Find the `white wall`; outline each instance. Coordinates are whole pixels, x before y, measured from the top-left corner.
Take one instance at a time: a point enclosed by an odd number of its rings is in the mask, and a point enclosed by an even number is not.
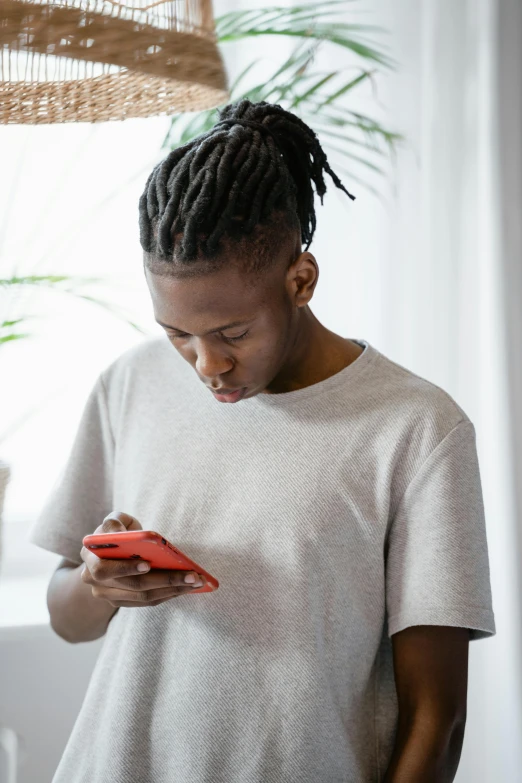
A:
[[[101,641],[77,645],[71,645],[62,640],[46,625],[9,628],[0,628],[0,646],[1,650],[0,683],[1,704],[0,727],[7,725],[15,734],[17,739],[13,754],[16,758],[17,775],[15,783],[50,783],[81,705],[95,661],[101,647]],[[0,747],[0,782],[7,783],[8,756],[4,749]]]

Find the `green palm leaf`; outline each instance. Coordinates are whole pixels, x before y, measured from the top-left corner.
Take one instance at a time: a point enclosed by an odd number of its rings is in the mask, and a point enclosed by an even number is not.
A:
[[[29,337],[31,335],[27,333],[18,333],[14,334],[9,334],[5,336],[0,336],[0,344],[3,344],[12,341]]]
[[[55,292],[64,293],[88,301],[101,307],[114,315],[142,334],[147,335],[147,331],[129,318],[111,303],[97,297],[82,292],[80,287],[102,283],[102,278],[61,275],[28,275],[26,276],[12,276],[8,278],[0,278],[0,288],[16,290],[31,286],[35,286],[48,288]],[[13,320],[4,319],[0,324],[0,345],[17,340],[24,339],[32,335],[28,333],[20,333],[14,328],[31,317],[27,315]],[[68,283],[68,287],[61,284]]]
[[[287,8],[275,6],[226,13],[216,20],[217,40],[223,44],[249,38],[278,35],[298,39],[298,43],[290,55],[259,83],[244,87],[246,78],[251,76],[257,61],[250,62],[232,82],[230,93],[232,102],[246,97],[253,102],[266,101],[278,104],[292,111],[316,130],[327,154],[337,161],[354,161],[364,169],[380,174],[385,171],[377,162],[384,154],[389,154],[402,139],[400,134],[384,127],[378,120],[350,110],[347,103],[351,92],[374,80],[379,67],[392,68],[394,63],[381,47],[368,39],[369,34],[383,36],[382,28],[366,24],[350,24],[335,19],[346,7],[346,0],[332,0],[319,4],[304,4]],[[210,129],[217,119],[217,109],[190,116],[189,121],[183,114],[173,117],[162,147],[172,149],[188,143],[194,138]],[[365,64],[349,76],[346,68],[330,71],[317,71],[313,65],[319,48],[330,44],[356,55]],[[376,190],[363,179],[362,183],[372,192]],[[350,175],[354,181],[361,182],[361,176]]]

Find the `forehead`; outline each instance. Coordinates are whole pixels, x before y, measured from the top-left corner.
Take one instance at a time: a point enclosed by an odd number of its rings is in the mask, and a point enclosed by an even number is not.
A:
[[[152,299],[156,319],[174,327],[192,332],[206,331],[227,322],[246,320],[265,307],[276,304],[279,298],[277,292],[282,291],[283,287],[280,270],[270,270],[257,278],[255,286],[247,275],[232,264],[212,273],[190,278],[182,279],[155,274],[145,267],[146,279]]]

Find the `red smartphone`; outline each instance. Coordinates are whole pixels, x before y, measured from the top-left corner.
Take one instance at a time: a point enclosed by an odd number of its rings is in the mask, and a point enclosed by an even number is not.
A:
[[[83,538],[83,545],[101,558],[110,559],[140,559],[149,562],[152,569],[172,569],[193,571],[205,577],[208,582],[201,587],[193,589],[191,593],[209,592],[216,590],[219,586],[218,580],[157,532],[146,530],[134,530],[88,535]]]

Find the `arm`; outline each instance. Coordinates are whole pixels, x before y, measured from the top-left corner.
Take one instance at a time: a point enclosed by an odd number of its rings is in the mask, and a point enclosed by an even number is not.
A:
[[[185,584],[186,570],[170,569],[151,569],[147,561],[131,559],[101,559],[83,546],[80,555],[84,562],[80,565],[66,559],[62,560],[50,581],[47,597],[52,629],[60,636],[70,643],[91,641],[101,637],[106,633],[110,620],[121,606],[130,607],[156,606],[175,597],[186,595],[201,586],[202,582],[197,580],[198,573],[192,572],[196,579],[194,583]],[[103,533],[142,529],[138,520],[125,512],[112,511],[94,532]]]
[[[49,611],[51,627],[62,638],[71,643],[91,641],[104,636],[111,618],[119,610],[106,601],[93,597],[91,586],[82,581],[81,574],[84,568],[84,564],[79,565],[74,562],[63,559],[58,566],[50,581],[47,593],[47,603]]]
[[[383,783],[452,783],[456,774],[463,743],[466,715],[469,629],[440,626],[414,626],[392,635],[395,680],[399,706],[398,728],[395,746]]]

